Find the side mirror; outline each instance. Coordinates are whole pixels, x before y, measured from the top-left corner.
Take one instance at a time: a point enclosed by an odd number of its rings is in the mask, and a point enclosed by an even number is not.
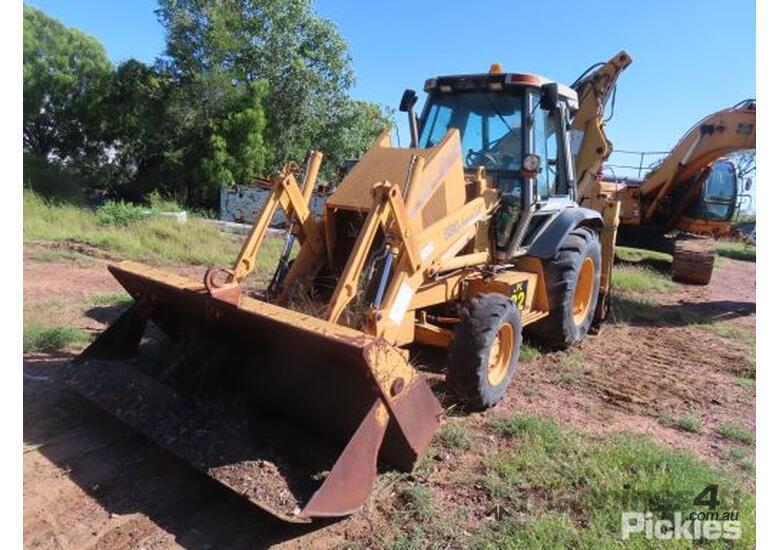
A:
[[[748,191],[752,188],[753,182],[751,178],[746,178],[744,184],[744,188],[747,192]]]
[[[402,112],[410,112],[413,108],[416,103],[418,98],[414,90],[406,89],[403,94],[400,102],[399,109]]]
[[[559,93],[558,84],[553,82],[542,85],[541,90],[540,104],[541,108],[548,111],[552,111],[557,108]]]

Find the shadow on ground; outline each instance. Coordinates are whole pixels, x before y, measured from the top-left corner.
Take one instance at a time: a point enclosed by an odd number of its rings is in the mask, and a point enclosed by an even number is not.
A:
[[[34,448],[69,476],[79,487],[93,498],[110,514],[122,515],[140,513],[175,538],[176,543],[186,548],[233,548],[264,547],[296,538],[328,526],[335,521],[321,521],[313,524],[295,525],[284,523],[254,506],[101,411],[66,387],[60,373],[68,358],[62,357],[55,361],[43,358],[25,359],[23,434],[26,448]],[[83,498],[74,493],[73,507],[84,506]],[[26,540],[25,545],[35,545],[36,541]],[[69,533],[65,532],[61,537],[67,540]],[[86,541],[73,541],[76,546]],[[100,546],[101,541],[89,541]]]
[[[756,302],[745,302],[725,300],[706,302],[681,302],[677,304],[659,304],[626,297],[616,296],[612,299],[611,315],[615,321],[627,323],[634,326],[684,326],[706,324],[730,320],[755,314],[756,310]]]

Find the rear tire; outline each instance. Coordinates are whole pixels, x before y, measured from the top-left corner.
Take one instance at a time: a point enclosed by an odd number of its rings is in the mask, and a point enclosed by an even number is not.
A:
[[[494,406],[503,397],[518,366],[520,347],[522,343],[522,327],[520,311],[506,296],[494,293],[479,296],[471,300],[461,314],[461,320],[456,329],[450,348],[449,368],[446,377],[447,384],[469,408],[480,410]]]
[[[601,271],[601,248],[597,233],[592,228],[581,226],[572,230],[565,238],[561,246],[553,258],[546,263],[544,267],[548,301],[550,309],[548,316],[527,327],[528,331],[544,344],[556,348],[565,348],[582,340],[590,329],[598,300]]]

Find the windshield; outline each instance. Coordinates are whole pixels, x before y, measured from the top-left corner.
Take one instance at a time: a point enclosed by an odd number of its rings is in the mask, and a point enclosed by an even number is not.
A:
[[[705,183],[699,202],[692,203],[685,213],[692,217],[713,220],[725,221],[731,218],[734,212],[737,196],[737,181],[736,174],[733,164],[726,162],[716,162],[713,167]]]
[[[466,167],[484,166],[488,169],[519,170],[521,163],[523,95],[511,95],[504,92],[475,91],[466,93],[432,95],[421,122],[420,143],[421,147],[429,148],[437,144],[444,136],[448,130],[454,128],[460,131],[463,157]]]

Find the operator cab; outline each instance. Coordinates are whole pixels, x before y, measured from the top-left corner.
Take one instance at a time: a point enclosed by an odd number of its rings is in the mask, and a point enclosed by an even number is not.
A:
[[[686,209],[685,214],[688,218],[710,221],[730,221],[735,212],[738,198],[738,180],[734,163],[727,160],[719,160],[713,164],[710,172],[700,192],[698,199]]]
[[[418,124],[410,114],[414,147],[430,148],[440,142],[451,128],[459,131],[466,175],[474,177],[480,167],[484,168],[489,183],[502,192],[502,210],[496,218],[496,247],[512,257],[533,239],[554,211],[560,211],[561,202],[572,203],[577,197],[568,127],[571,113],[578,109],[578,94],[570,88],[535,75],[503,72],[499,65],[493,65],[488,74],[444,76],[426,80],[425,87],[428,97]],[[419,144],[415,143],[418,134]]]

